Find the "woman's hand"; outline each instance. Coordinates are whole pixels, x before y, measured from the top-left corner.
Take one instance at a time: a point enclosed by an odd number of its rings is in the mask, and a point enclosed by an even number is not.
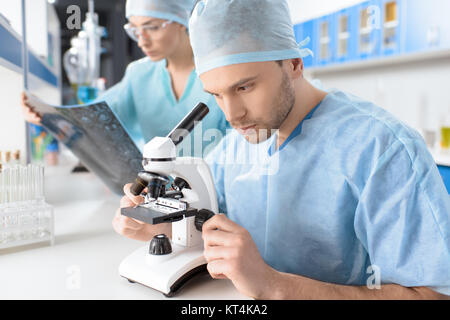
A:
[[[25,120],[36,125],[41,125],[41,122],[42,116],[38,113],[34,111],[33,107],[28,104],[28,98],[25,92],[22,92],[21,101],[21,105]]]

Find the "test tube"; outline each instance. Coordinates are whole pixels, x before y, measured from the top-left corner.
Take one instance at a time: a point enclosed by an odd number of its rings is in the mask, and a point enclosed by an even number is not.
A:
[[[11,158],[11,153],[10,151],[6,151],[5,154],[5,164],[8,165],[9,165]]]
[[[32,199],[32,165],[28,163],[26,172],[27,176],[26,181],[27,181],[26,186],[26,191],[27,195],[26,199],[27,201],[31,201]]]
[[[21,178],[21,201],[25,203],[24,204],[26,207],[27,195],[26,191],[27,191],[26,187],[28,183],[27,178],[27,167],[23,166],[20,166],[20,168],[21,174],[20,172]]]
[[[12,194],[13,198],[12,199],[12,204],[13,202],[16,207],[18,203],[19,187],[19,171],[17,166],[13,166],[12,168],[11,166],[12,182]]]
[[[9,190],[8,181],[9,173],[7,168],[3,168],[2,171],[2,178],[1,176],[2,182],[2,194],[1,194],[3,206],[6,207],[7,207],[8,203],[8,194]]]
[[[5,190],[4,179],[3,166],[1,163],[1,158],[0,161],[0,214],[3,207],[4,207],[6,202],[5,199]],[[0,222],[0,227],[1,225],[1,220]]]
[[[35,165],[31,165],[30,168],[30,175],[31,173],[30,180],[30,189],[31,187],[30,194],[30,199],[33,203],[35,201],[36,197],[36,172]]]
[[[9,205],[12,205],[14,202],[14,173],[11,167],[8,167],[8,177],[9,175],[8,187],[9,191],[8,192],[8,199]]]
[[[5,172],[6,188],[6,201],[8,205],[9,206],[11,202],[11,177],[10,168],[6,168]]]
[[[12,153],[12,160],[13,158],[12,163],[14,164],[18,164],[19,166],[20,162],[20,150],[16,150],[16,151]]]
[[[44,200],[44,167],[40,165],[38,167],[38,191],[37,198],[39,202],[43,202]]]

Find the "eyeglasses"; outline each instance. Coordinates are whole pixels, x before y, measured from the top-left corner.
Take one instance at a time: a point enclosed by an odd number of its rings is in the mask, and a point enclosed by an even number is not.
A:
[[[174,22],[172,21],[166,21],[160,25],[146,25],[138,27],[134,27],[129,23],[125,25],[124,24],[124,29],[130,38],[137,42],[139,41],[139,36],[143,36],[145,38],[151,37],[152,38],[158,38],[161,34],[161,30],[165,28],[170,24]]]

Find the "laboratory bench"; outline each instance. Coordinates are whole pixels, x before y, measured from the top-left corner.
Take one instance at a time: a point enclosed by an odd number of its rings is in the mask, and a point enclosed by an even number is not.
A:
[[[132,284],[118,274],[118,268],[121,261],[139,247],[146,245],[146,243],[128,239],[117,234],[112,228],[112,219],[119,205],[120,197],[111,193],[92,173],[83,173],[71,174],[67,165],[46,169],[45,185],[47,202],[54,206],[55,228],[55,242],[53,246],[44,243],[0,250],[0,300],[5,299],[131,299],[142,300],[146,299],[229,300],[239,300],[250,299],[238,293],[230,280],[214,280],[206,273],[190,280],[174,298],[167,298],[159,292],[139,284]]]

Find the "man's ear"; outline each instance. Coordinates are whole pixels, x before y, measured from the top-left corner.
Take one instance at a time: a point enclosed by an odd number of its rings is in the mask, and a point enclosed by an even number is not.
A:
[[[288,60],[286,66],[287,64],[289,74],[290,74],[292,79],[302,78],[303,76],[304,67],[303,60],[300,58],[294,58],[296,59],[292,59]]]
[[[182,32],[183,32],[188,34],[189,32],[188,33],[188,28],[185,26],[181,24],[177,24],[179,23],[176,24],[181,31]]]

